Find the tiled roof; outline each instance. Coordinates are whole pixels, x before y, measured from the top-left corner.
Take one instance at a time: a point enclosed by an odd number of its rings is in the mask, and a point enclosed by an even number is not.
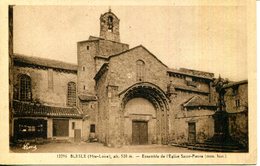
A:
[[[117,54],[112,55],[107,58],[110,59],[112,58],[120,55],[134,50],[140,48],[142,48],[155,58],[156,60],[164,66],[168,68],[168,66],[166,65],[153,54],[146,48],[142,45],[138,45],[138,46],[132,48]]]
[[[70,118],[82,118],[82,115],[77,108],[73,107],[56,107],[43,105],[26,102],[16,101],[17,100],[13,101],[14,115],[16,117],[26,116],[35,117],[51,117]]]
[[[216,104],[212,103],[211,103],[208,101],[201,98],[197,96],[195,96],[193,97],[184,103],[183,104],[184,107],[199,107],[203,106],[208,107],[216,107]]]
[[[224,88],[228,88],[239,85],[244,84],[248,84],[248,80],[243,80],[241,81],[229,83],[224,86]]]
[[[214,75],[212,74],[214,73],[210,73],[199,71],[191,70],[182,68],[178,70],[176,69],[171,69],[169,68],[167,72],[170,73],[174,73],[187,76],[201,78],[205,79],[212,80]]]
[[[69,70],[73,71],[77,71],[77,65],[75,64],[67,63],[55,60],[48,59],[36,57],[31,57],[18,54],[15,54],[14,57],[14,61],[17,62],[29,64],[34,65],[46,67],[57,69]]]

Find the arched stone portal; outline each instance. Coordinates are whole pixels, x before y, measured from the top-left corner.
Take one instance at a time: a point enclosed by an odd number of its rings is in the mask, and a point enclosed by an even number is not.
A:
[[[123,132],[124,139],[126,144],[150,144],[154,143],[159,144],[168,144],[169,122],[169,108],[168,99],[163,91],[157,86],[151,83],[145,82],[135,84],[119,94],[122,99],[121,106],[122,115],[123,115],[121,123],[121,132]],[[138,143],[135,138],[135,134],[138,137],[138,132],[134,131],[133,133],[133,129],[141,130],[141,134],[139,137],[146,137],[145,132],[147,132],[147,141],[145,141],[145,138]]]

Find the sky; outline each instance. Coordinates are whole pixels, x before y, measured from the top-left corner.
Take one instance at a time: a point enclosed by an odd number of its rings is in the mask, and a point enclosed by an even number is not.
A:
[[[129,44],[131,48],[141,44],[156,56],[165,64],[171,68],[186,68],[215,73],[216,78],[220,73],[223,78],[228,78],[233,81],[237,81],[247,79],[247,42],[246,11],[243,6],[111,6],[112,11],[120,20],[120,34],[121,42]],[[109,6],[18,6],[14,6],[14,52],[20,54],[58,60],[71,63],[77,63],[77,41],[87,40],[90,35],[95,36],[99,36],[100,25],[99,20],[100,15],[108,11]]]

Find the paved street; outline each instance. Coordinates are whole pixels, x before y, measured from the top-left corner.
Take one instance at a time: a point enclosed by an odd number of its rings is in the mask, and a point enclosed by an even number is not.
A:
[[[97,143],[87,143],[83,142],[78,144],[74,143],[49,143],[41,145],[38,145],[32,144],[22,147],[13,147],[9,150],[12,152],[19,153],[76,153],[74,152],[83,153],[134,153],[197,153],[202,151],[199,151],[191,150],[184,148],[165,145],[138,145],[124,146],[120,148],[114,148],[103,146],[103,144]]]

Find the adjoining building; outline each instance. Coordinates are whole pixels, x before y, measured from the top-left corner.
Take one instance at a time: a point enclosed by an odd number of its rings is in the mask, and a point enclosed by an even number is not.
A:
[[[77,65],[51,60],[18,55],[14,56],[13,79],[13,127],[12,136],[16,139],[26,139],[40,137],[51,139],[97,140],[108,146],[118,146],[136,144],[167,144],[171,143],[184,144],[202,143],[214,135],[214,122],[213,115],[217,108],[217,96],[213,86],[214,74],[212,73],[193,70],[183,68],[179,69],[172,69],[167,66],[145,47],[141,45],[131,48],[126,43],[120,43],[119,20],[113,12],[109,11],[100,17],[100,37],[90,36],[88,40],[77,42],[78,50]],[[247,140],[239,140],[241,132],[248,140],[247,119],[247,114],[243,112],[247,107],[247,82],[231,83],[226,86],[227,92],[225,97],[227,105],[227,111],[232,114],[230,122],[231,136],[247,145]],[[239,96],[233,96],[234,89],[238,91]],[[236,102],[236,107],[232,106],[233,102]],[[231,90],[233,97],[230,96]]]

